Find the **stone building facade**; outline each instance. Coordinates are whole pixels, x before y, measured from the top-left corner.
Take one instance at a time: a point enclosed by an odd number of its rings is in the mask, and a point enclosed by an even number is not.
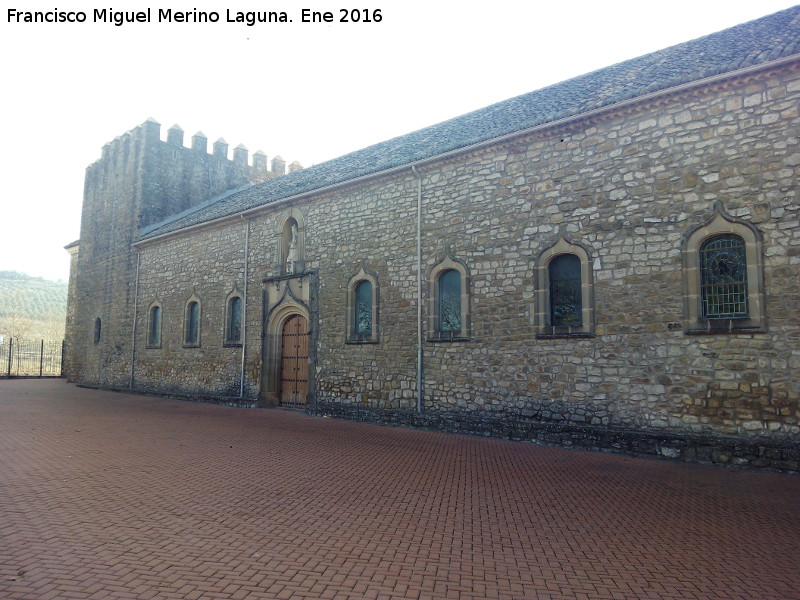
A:
[[[205,154],[158,137],[157,124],[148,122],[112,143],[88,173],[81,239],[75,247],[69,330],[67,376],[79,383],[261,406],[301,406],[312,413],[686,459],[800,470],[800,202],[797,189],[800,160],[800,9],[795,8],[510,100],[316,166],[274,178],[265,163]],[[159,165],[151,175],[139,176],[141,163]]]

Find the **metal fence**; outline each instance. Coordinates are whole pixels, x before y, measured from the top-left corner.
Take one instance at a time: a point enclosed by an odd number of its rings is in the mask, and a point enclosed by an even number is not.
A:
[[[11,338],[1,341],[0,346],[0,377],[57,377],[62,375],[63,363],[63,341],[29,340]]]

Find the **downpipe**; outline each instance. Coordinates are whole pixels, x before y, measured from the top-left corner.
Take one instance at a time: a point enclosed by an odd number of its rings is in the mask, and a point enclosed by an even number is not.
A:
[[[422,288],[422,260],[421,237],[422,199],[422,177],[418,172],[416,166],[412,164],[411,169],[417,180],[417,225],[416,238],[417,282],[417,402],[416,411],[421,414],[424,412],[424,402],[423,389],[424,373],[423,369],[422,318],[422,303],[423,299]]]
[[[248,284],[249,272],[249,242],[250,232],[249,221],[242,215],[240,215],[245,224],[244,267],[243,297],[242,306],[242,345],[240,375],[240,388],[239,397],[241,400],[244,396],[246,357],[247,329]]]
[[[128,388],[133,390],[134,384],[135,367],[136,355],[136,334],[138,315],[138,300],[140,269],[140,260],[141,254],[137,248],[136,255],[136,270],[134,295],[133,318],[131,352],[131,368]]]

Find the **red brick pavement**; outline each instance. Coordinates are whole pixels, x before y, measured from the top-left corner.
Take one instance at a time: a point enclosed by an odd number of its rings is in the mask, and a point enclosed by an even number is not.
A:
[[[60,380],[1,380],[0,385],[0,599],[336,599],[725,599],[800,599],[800,478],[629,458],[310,417],[291,411],[238,409],[74,388]]]

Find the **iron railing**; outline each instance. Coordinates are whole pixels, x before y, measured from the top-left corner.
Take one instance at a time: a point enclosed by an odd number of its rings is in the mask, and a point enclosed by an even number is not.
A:
[[[58,377],[62,375],[63,367],[64,341],[30,340],[11,338],[0,343],[0,377]]]

